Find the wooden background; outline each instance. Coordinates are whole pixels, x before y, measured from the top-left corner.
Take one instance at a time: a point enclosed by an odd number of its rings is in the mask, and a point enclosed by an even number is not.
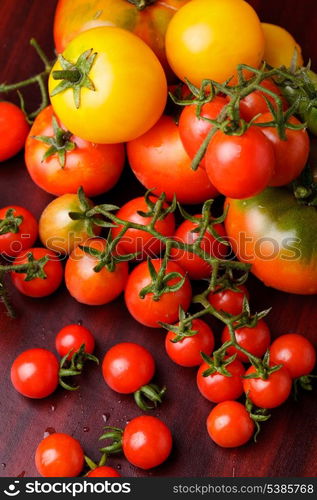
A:
[[[226,450],[218,448],[207,436],[204,422],[212,406],[199,395],[195,383],[195,370],[180,368],[170,362],[164,352],[162,331],[145,328],[135,322],[126,311],[122,299],[104,307],[90,308],[77,304],[62,287],[57,293],[47,299],[35,300],[23,297],[12,289],[12,297],[19,313],[18,320],[10,320],[0,307],[1,390],[0,409],[0,476],[37,476],[34,464],[34,450],[46,431],[53,430],[69,433],[80,440],[87,454],[94,459],[98,459],[98,438],[105,423],[116,426],[124,426],[127,421],[140,414],[131,397],[120,397],[104,385],[99,368],[93,366],[88,371],[79,391],[72,394],[59,389],[53,396],[41,401],[27,400],[13,390],[9,378],[10,365],[19,352],[32,347],[45,347],[54,350],[54,335],[64,325],[79,321],[91,328],[97,339],[97,354],[101,357],[110,346],[121,341],[137,341],[150,349],[157,361],[157,382],[168,385],[168,395],[162,407],[153,413],[159,416],[172,428],[175,449],[167,462],[146,475],[181,476],[218,476],[315,476],[317,468],[317,411],[316,392],[302,395],[298,404],[291,400],[282,407],[273,411],[272,420],[264,425],[257,445],[251,443],[239,449]],[[41,64],[27,42],[34,35],[49,55],[53,57],[52,23],[56,0],[0,0],[0,81],[13,82],[41,70]],[[253,307],[258,308],[274,307],[268,321],[274,335],[300,331],[316,343],[317,317],[317,297],[302,297],[292,296],[268,289],[252,278],[250,284]],[[253,0],[252,4],[256,7],[263,21],[281,24],[291,31],[302,45],[305,57],[317,62],[317,0]],[[22,154],[0,166],[0,206],[16,203],[26,206],[38,216],[52,198],[34,185],[26,173]],[[101,199],[119,204],[142,192],[142,188],[127,170],[119,185]],[[122,457],[108,460],[125,476],[143,476],[143,472],[132,467]],[[28,103],[32,103],[36,91],[32,90]],[[220,332],[220,324],[212,323],[216,332]]]

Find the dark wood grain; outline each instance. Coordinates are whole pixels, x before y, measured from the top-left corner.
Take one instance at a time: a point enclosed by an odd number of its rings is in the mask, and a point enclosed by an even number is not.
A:
[[[102,356],[109,347],[118,341],[129,340],[139,342],[151,350],[157,361],[157,381],[168,385],[168,395],[162,407],[153,413],[162,418],[172,429],[175,444],[171,457],[164,465],[146,474],[172,476],[211,476],[215,477],[236,476],[311,476],[316,474],[317,466],[317,413],[316,392],[302,395],[298,404],[291,401],[273,412],[271,421],[264,425],[257,446],[252,443],[239,449],[223,450],[214,445],[207,436],[205,420],[211,408],[210,404],[199,395],[195,386],[195,370],[181,369],[169,361],[164,352],[162,331],[145,328],[135,322],[128,314],[121,299],[108,306],[93,308],[83,306],[75,302],[62,287],[56,294],[44,300],[34,300],[23,297],[12,289],[12,297],[19,313],[18,320],[10,320],[0,308],[1,389],[0,410],[0,476],[37,475],[34,463],[34,450],[48,428],[70,433],[81,441],[88,455],[97,459],[98,437],[107,418],[107,424],[121,426],[139,413],[130,397],[122,397],[112,392],[103,382],[99,368],[91,367],[78,392],[69,393],[59,390],[51,397],[41,401],[33,401],[23,398],[13,390],[9,379],[10,365],[17,354],[30,347],[46,347],[54,350],[54,334],[67,323],[81,321],[93,331],[97,340],[97,355]],[[35,36],[48,53],[54,55],[51,31],[55,1],[29,0],[0,0],[0,81],[14,81],[38,71],[42,66],[28,44],[29,37]],[[274,335],[296,331],[304,334],[316,343],[317,319],[317,298],[292,296],[268,289],[252,278],[250,284],[254,308],[274,307],[268,321]],[[262,20],[281,24],[292,31],[302,45],[305,56],[317,61],[317,46],[315,39],[317,28],[317,0],[253,0],[252,4],[257,8]],[[0,207],[14,202],[28,207],[38,216],[52,198],[36,187],[27,175],[22,154],[0,167]],[[127,169],[119,185],[101,199],[119,203],[144,191]],[[119,457],[108,462],[121,469],[122,475],[139,476],[145,475]],[[219,335],[220,325],[212,321],[215,332]],[[29,101],[36,101],[33,90],[29,95]]]

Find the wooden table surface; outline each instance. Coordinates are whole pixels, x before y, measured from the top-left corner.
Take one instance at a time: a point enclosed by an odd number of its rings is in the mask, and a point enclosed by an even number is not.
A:
[[[16,320],[9,319],[0,306],[1,393],[0,404],[0,476],[37,476],[34,464],[34,450],[48,428],[69,433],[80,440],[87,454],[96,460],[98,456],[98,438],[105,423],[116,426],[124,426],[127,421],[140,413],[130,396],[122,397],[112,392],[103,382],[100,370],[92,365],[81,383],[81,389],[73,394],[60,389],[51,397],[38,401],[23,398],[11,386],[9,375],[11,362],[23,350],[33,347],[44,347],[54,350],[54,335],[61,327],[69,323],[81,321],[94,332],[97,340],[97,354],[101,357],[110,346],[121,341],[136,341],[150,349],[157,361],[157,381],[168,386],[167,397],[160,409],[154,412],[171,427],[174,438],[173,452],[167,462],[146,475],[201,477],[251,476],[262,477],[316,476],[317,467],[317,409],[316,392],[303,394],[297,404],[291,400],[282,407],[273,411],[271,420],[264,425],[257,444],[251,443],[239,449],[225,450],[215,446],[207,436],[205,421],[212,405],[199,395],[195,383],[195,370],[178,368],[165,355],[163,343],[164,332],[140,326],[130,317],[121,298],[109,305],[101,307],[86,307],[74,301],[63,286],[56,294],[43,300],[28,299],[12,289],[12,297],[19,314]],[[41,65],[27,41],[34,35],[49,55],[53,57],[52,23],[56,0],[0,0],[0,81],[12,82],[28,76],[41,69]],[[253,306],[259,309],[274,306],[268,319],[273,335],[298,331],[317,343],[317,297],[292,296],[266,288],[252,277],[249,286],[251,290]],[[263,21],[278,23],[291,30],[303,47],[305,57],[317,62],[317,46],[315,39],[317,28],[317,0],[253,0],[252,4],[256,7]],[[27,174],[22,154],[0,166],[0,206],[17,203],[31,209],[37,217],[52,198],[34,185]],[[118,186],[100,199],[119,204],[144,191],[127,169]],[[116,466],[124,476],[143,476],[144,472],[130,466],[122,457],[108,459],[110,464]],[[35,89],[28,93],[28,103],[35,99]],[[220,324],[212,321],[215,332],[220,333]]]

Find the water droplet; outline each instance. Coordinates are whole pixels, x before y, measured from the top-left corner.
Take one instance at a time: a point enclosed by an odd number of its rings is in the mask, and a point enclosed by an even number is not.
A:
[[[121,400],[118,400],[118,404],[121,404]]]
[[[132,419],[128,419],[127,421],[126,419],[126,424],[129,424],[131,420]]]
[[[107,423],[107,421],[108,421],[110,417],[110,413],[105,413],[101,415],[103,416],[102,417],[104,422]]]
[[[24,477],[26,472],[27,471],[22,471],[21,473],[16,476],[18,477]]]
[[[45,430],[44,434],[44,438],[48,437],[50,435],[55,433],[57,431],[52,427],[47,427]]]
[[[4,463],[1,464],[2,469],[5,469],[6,468],[6,464]]]
[[[80,327],[81,326],[83,325],[83,320],[78,320],[77,323]]]
[[[117,464],[116,468],[119,470],[121,470],[122,466],[121,468],[121,464]]]
[[[83,429],[84,432],[89,432],[90,428],[88,426],[84,426]]]
[[[56,408],[56,406],[52,405],[51,406],[51,411],[54,412]]]

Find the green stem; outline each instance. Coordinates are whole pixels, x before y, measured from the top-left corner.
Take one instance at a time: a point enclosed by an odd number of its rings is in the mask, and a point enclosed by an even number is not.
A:
[[[70,82],[75,83],[79,82],[82,76],[81,72],[77,69],[72,69],[74,70],[56,70],[52,72],[53,79],[58,80],[66,80]]]

